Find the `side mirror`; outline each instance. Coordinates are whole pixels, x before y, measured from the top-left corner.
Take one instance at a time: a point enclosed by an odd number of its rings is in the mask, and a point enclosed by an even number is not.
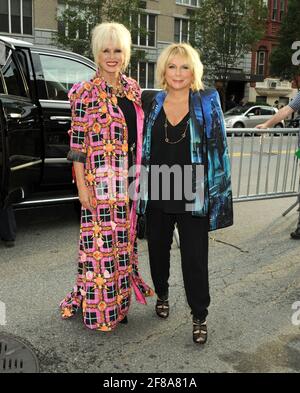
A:
[[[252,117],[256,115],[253,113],[249,113],[245,116],[250,117]]]

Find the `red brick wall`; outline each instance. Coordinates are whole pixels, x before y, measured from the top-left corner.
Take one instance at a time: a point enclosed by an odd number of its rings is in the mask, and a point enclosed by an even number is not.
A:
[[[280,8],[280,3],[275,0],[268,0],[268,18],[266,22],[266,33],[263,39],[258,42],[253,48],[252,53],[252,62],[251,60],[252,73],[256,73],[257,54],[257,50],[261,47],[265,47],[267,50],[265,69],[265,78],[269,76],[269,60],[272,50],[278,43],[278,33],[281,24],[280,19],[280,14],[279,9],[277,13],[276,20],[272,20],[273,9],[273,5],[275,1],[277,2]],[[287,12],[288,0],[285,0],[285,12]],[[251,87],[255,87],[255,83],[251,83]]]

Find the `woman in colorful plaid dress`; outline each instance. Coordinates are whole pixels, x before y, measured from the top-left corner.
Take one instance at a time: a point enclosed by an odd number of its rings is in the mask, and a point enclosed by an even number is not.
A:
[[[130,57],[131,37],[129,32],[123,25],[114,23],[103,23],[95,27],[92,38],[92,50],[98,70],[92,81],[75,84],[69,92],[72,114],[70,150],[67,158],[73,162],[79,198],[82,205],[79,250],[79,259],[77,281],[73,291],[67,295],[60,305],[63,318],[71,317],[82,306],[84,324],[89,328],[104,331],[111,331],[120,323],[126,323],[133,288],[138,301],[145,304],[145,297],[152,295],[152,291],[143,281],[139,274],[136,243],[136,203],[139,178],[139,170],[136,171],[132,184],[128,185],[128,170],[133,164],[140,165],[141,158],[143,118],[140,89],[136,81],[126,77],[123,73],[129,63]]]

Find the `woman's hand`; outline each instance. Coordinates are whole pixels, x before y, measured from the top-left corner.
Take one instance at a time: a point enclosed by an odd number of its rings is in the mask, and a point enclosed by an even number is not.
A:
[[[82,185],[78,186],[78,193],[80,202],[83,207],[83,208],[87,209],[92,210],[94,205],[94,198],[92,193],[86,185]]]
[[[257,126],[254,128],[260,129],[264,129],[268,128],[268,125],[266,123],[262,123],[262,124],[255,125]]]

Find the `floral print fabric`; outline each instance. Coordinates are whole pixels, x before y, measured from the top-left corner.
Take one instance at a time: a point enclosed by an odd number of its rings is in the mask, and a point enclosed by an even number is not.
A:
[[[85,182],[94,197],[92,210],[82,208],[80,234],[77,282],[72,292],[67,295],[60,305],[63,318],[71,317],[82,306],[84,323],[89,328],[104,331],[112,331],[127,314],[131,300],[132,287],[139,302],[145,303],[145,297],[154,294],[139,276],[136,239],[136,201],[130,210],[128,190],[128,131],[124,115],[117,104],[117,98],[110,86],[98,75],[91,81],[74,85],[69,94],[72,112],[71,138],[68,158],[75,161],[84,162]],[[140,89],[135,81],[122,75],[121,80],[123,91],[126,97],[134,103],[138,121],[141,113]],[[137,128],[139,134],[138,143],[142,141],[142,120]]]

